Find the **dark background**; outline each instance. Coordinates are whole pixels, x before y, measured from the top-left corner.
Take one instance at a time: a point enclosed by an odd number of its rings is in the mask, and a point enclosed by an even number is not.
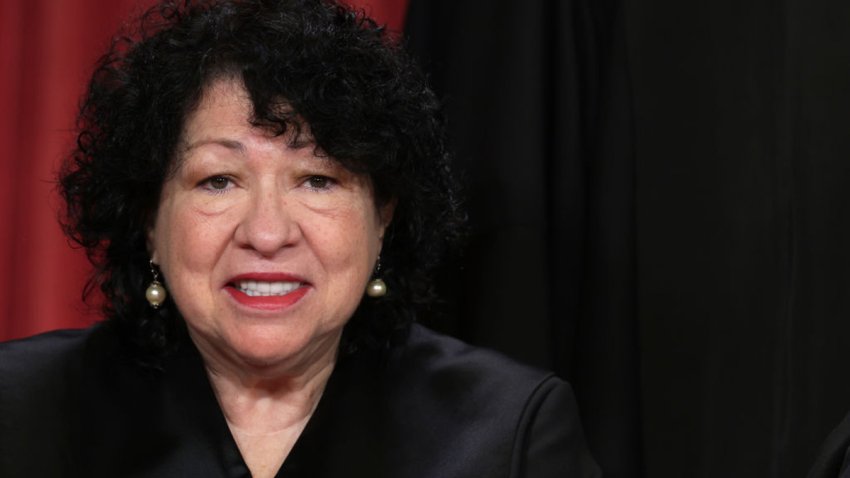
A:
[[[449,268],[440,285],[450,296],[450,317],[435,325],[475,343],[496,348],[527,362],[555,370],[575,386],[590,446],[608,477],[804,477],[823,439],[850,407],[846,338],[850,329],[850,253],[846,252],[850,231],[850,2],[834,0],[731,1],[619,0],[411,0],[406,28],[410,49],[421,58],[445,104],[460,166],[466,177],[473,234],[463,267]]]

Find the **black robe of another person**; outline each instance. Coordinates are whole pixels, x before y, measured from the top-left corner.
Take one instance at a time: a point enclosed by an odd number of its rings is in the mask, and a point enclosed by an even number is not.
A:
[[[843,420],[830,434],[822,446],[818,458],[806,477],[810,478],[850,478],[850,412]]]
[[[364,349],[339,359],[315,412],[277,475],[286,478],[359,477],[380,478],[544,478],[597,477],[600,473],[586,447],[571,387],[551,374],[523,366],[497,354],[472,347],[414,325],[404,343],[380,351]],[[125,357],[111,328],[100,325],[87,330],[55,332],[0,345],[0,477],[247,477],[251,476],[228,429],[196,348],[189,341],[165,363],[162,372],[145,372]]]

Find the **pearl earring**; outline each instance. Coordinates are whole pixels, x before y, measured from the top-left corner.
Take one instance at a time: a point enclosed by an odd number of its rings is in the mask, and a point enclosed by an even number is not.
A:
[[[366,294],[370,297],[374,298],[378,298],[387,295],[387,286],[385,282],[380,278],[376,277],[369,282],[366,289]],[[380,272],[381,266],[381,262],[379,257],[376,265],[374,275],[376,275]]]
[[[384,296],[387,292],[387,288],[386,284],[383,280],[379,278],[375,278],[368,283],[366,291],[367,295],[371,297],[376,298]]]
[[[156,266],[151,259],[149,263],[153,277],[153,281],[150,283],[145,292],[145,297],[153,309],[158,309],[164,302],[167,296],[167,292],[163,285],[159,281],[159,274]]]

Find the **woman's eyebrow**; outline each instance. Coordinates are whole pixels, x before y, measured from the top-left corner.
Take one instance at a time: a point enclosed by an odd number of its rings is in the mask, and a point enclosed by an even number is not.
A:
[[[240,142],[235,140],[224,138],[213,138],[209,139],[203,139],[187,144],[183,152],[187,152],[202,146],[211,144],[223,146],[228,149],[236,151],[240,153],[244,153],[246,149],[244,145]]]

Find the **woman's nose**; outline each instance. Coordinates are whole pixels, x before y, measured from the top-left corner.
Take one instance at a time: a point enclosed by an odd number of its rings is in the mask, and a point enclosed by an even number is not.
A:
[[[245,206],[242,219],[236,231],[235,239],[240,246],[250,248],[265,256],[272,256],[282,248],[295,244],[300,236],[300,227],[294,219],[291,208],[284,194],[275,187],[265,187],[251,195],[249,202]]]

